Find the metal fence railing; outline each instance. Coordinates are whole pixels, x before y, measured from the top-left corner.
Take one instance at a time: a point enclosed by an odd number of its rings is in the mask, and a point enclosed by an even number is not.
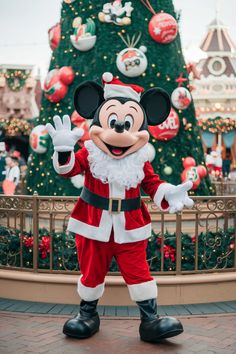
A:
[[[209,272],[223,272],[236,270],[236,196],[219,196],[207,197],[193,197],[195,203],[193,209],[184,209],[181,213],[173,214],[160,212],[149,198],[143,198],[151,215],[153,231],[148,243],[147,256],[151,271],[155,274],[183,274]],[[35,195],[31,196],[18,195],[14,196],[1,196],[0,201],[0,267],[4,269],[12,269],[51,273],[77,273],[79,269],[76,252],[76,243],[74,235],[66,231],[67,222],[70,214],[78,198],[74,197],[52,197]],[[114,274],[119,274],[116,265],[112,263],[111,270]]]

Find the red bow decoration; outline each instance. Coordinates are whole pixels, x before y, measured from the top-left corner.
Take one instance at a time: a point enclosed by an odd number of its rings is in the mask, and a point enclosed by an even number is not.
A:
[[[176,259],[176,249],[174,247],[166,245],[165,244],[163,249],[161,249],[161,252],[165,253],[164,254],[164,258],[168,259],[169,258],[173,263]],[[161,244],[161,239],[162,241],[161,237],[157,237],[157,242],[159,247]]]
[[[33,246],[33,238],[32,236],[30,237],[23,236],[23,244],[28,248],[34,247]]]
[[[176,252],[175,248],[174,248],[171,246],[164,245],[164,258],[168,259],[169,257],[173,263],[174,262],[176,258],[175,256]]]
[[[41,253],[41,258],[44,259],[47,257],[47,253],[51,252],[50,251],[50,236],[43,236],[41,240],[41,243],[39,245],[39,249]]]

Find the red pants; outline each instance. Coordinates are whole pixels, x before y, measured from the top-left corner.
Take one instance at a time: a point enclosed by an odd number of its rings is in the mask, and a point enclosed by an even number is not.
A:
[[[132,300],[137,301],[141,301],[157,297],[157,289],[155,280],[151,277],[148,264],[146,260],[146,254],[147,240],[139,241],[131,243],[119,244],[114,242],[112,233],[110,242],[103,242],[89,239],[79,235],[76,235],[76,241],[78,256],[78,260],[80,265],[81,275],[78,284],[78,293],[83,300],[90,301],[96,300],[102,296],[104,289],[104,280],[109,268],[113,256],[114,257],[118,265],[122,275],[128,287]]]

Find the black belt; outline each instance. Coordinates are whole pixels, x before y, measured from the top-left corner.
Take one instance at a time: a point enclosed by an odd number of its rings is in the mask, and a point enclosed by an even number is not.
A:
[[[124,199],[118,198],[109,198],[103,197],[97,194],[92,192],[88,189],[85,187],[83,187],[80,197],[83,201],[91,205],[100,209],[107,210],[111,213],[119,213],[122,211],[130,211],[138,209],[141,207],[141,197]]]

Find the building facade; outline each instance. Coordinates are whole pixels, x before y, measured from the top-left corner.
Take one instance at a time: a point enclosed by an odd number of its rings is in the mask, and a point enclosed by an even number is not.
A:
[[[221,22],[218,17],[209,24],[207,32],[200,47],[205,54],[205,58],[200,60],[196,66],[200,73],[200,80],[192,80],[192,84],[195,88],[192,93],[195,104],[197,117],[201,126],[203,142],[206,150],[216,150],[217,146],[221,151],[222,156],[224,160],[226,152],[229,150],[235,165],[236,159],[236,141],[235,137],[236,127],[236,46],[229,34],[228,28]]]
[[[39,102],[42,90],[39,78],[39,74],[36,78],[33,74],[33,66],[25,65],[0,65],[0,140],[5,142],[8,150],[19,150],[27,159],[28,153],[28,146],[29,134],[31,130],[31,120],[39,115]]]

